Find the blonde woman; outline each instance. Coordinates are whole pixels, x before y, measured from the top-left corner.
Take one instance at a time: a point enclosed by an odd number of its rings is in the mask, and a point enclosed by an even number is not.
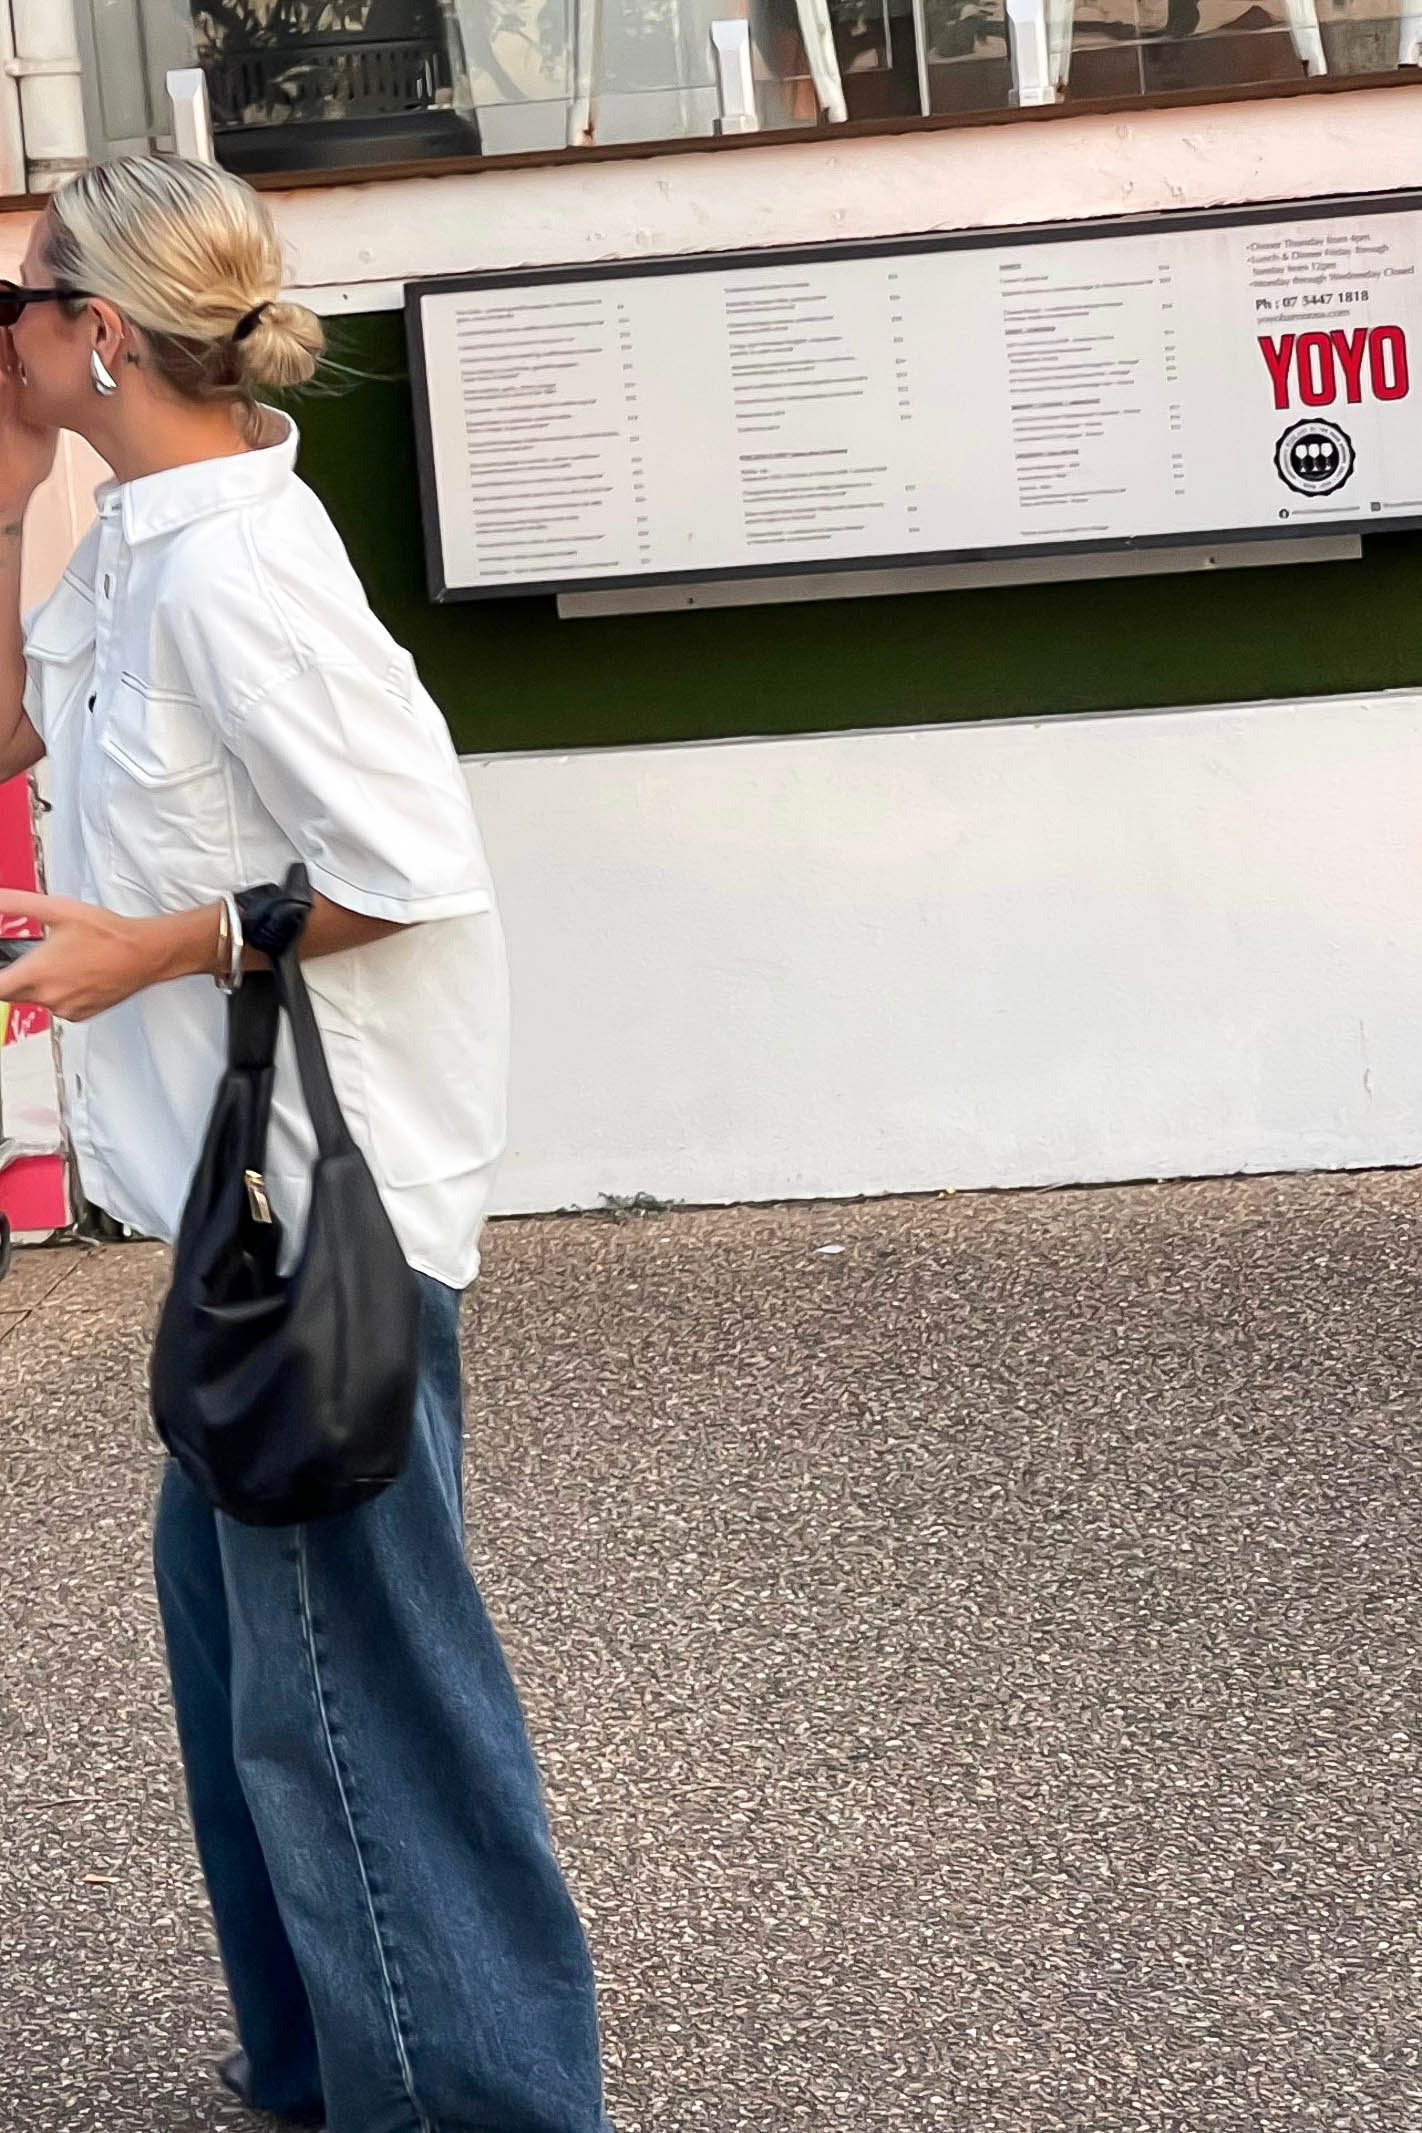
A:
[[[404,653],[375,618],[327,514],[294,472],[297,432],[258,395],[312,375],[322,334],[310,312],[282,301],[280,252],[266,209],[244,184],[208,166],[137,158],[90,170],[58,195],[36,225],[19,284],[0,289],[0,778],[48,758],[51,896],[0,895],[0,910],[41,920],[45,941],[0,976],[0,998],[39,1001],[61,1019],[69,1116],[84,1192],[112,1217],[172,1239],[224,1054],[223,895],[305,860],[317,898],[302,952],[335,1083],[422,1289],[422,1360],[415,1449],[401,1480],[356,1514],[282,1531],[248,1529],[215,1514],[171,1465],[156,1516],[156,1571],[189,1797],[241,2040],[222,2077],[250,2105],[337,2133],[601,2133],[603,2119],[593,1978],[583,1932],[554,1858],[522,1708],[462,1551],[459,1296],[477,1270],[479,1229],[502,1136],[506,1006],[502,938],[469,797],[442,721]],[[23,630],[17,593],[24,510],[51,465],[60,428],[86,437],[115,474],[56,593]],[[312,1144],[288,1058],[279,1069],[267,1184],[278,1218],[297,1227]]]

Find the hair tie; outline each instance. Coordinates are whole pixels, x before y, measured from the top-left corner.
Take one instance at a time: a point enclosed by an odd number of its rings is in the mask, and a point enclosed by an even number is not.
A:
[[[271,300],[264,300],[246,313],[239,321],[232,333],[231,337],[234,343],[243,341],[253,332],[264,314],[271,306]]]

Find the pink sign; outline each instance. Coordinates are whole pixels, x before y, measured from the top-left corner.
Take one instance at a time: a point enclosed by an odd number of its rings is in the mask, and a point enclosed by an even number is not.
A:
[[[17,1234],[47,1232],[67,1226],[69,1217],[63,1156],[57,1145],[57,1129],[46,1130],[43,1137],[56,1142],[54,1148],[35,1153],[29,1120],[13,1116],[15,1094],[36,1082],[44,1089],[50,1081],[50,1019],[43,1009],[21,1004],[0,1017],[4,1024],[0,1071],[5,1091],[0,1106],[6,1136],[19,1139],[26,1152],[0,1170],[0,1206]],[[38,885],[28,779],[21,776],[0,786],[0,881],[9,886],[32,890]],[[0,919],[0,937],[29,937],[39,930],[27,921]]]

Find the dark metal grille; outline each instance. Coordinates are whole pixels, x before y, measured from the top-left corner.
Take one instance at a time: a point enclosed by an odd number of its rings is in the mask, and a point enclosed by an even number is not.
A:
[[[277,119],[314,120],[333,115],[351,118],[376,117],[431,110],[453,86],[448,53],[442,39],[370,41],[357,37],[328,35],[288,41],[266,48],[227,52],[209,59],[205,66],[215,127],[230,128]]]

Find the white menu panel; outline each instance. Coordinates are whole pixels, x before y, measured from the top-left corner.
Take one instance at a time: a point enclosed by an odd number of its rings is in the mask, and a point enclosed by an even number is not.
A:
[[[433,594],[438,598],[994,555],[1354,528],[1422,519],[1422,439],[1411,383],[1422,335],[1418,285],[1422,206],[1368,198],[1237,217],[1179,219],[776,255],[760,254],[412,285],[408,298]]]

